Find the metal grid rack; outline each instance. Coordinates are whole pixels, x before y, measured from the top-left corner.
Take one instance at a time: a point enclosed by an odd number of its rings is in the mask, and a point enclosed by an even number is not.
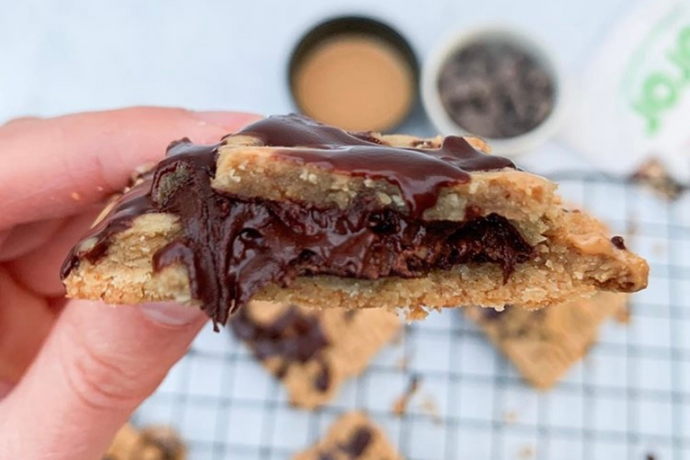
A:
[[[159,390],[137,412],[135,424],[164,423],[177,427],[189,445],[191,460],[248,459],[285,459],[318,439],[338,415],[349,409],[363,409],[373,417],[408,460],[505,459],[639,459],[676,460],[690,458],[690,196],[671,204],[638,187],[602,176],[569,174],[558,176],[564,198],[581,203],[596,215],[605,219],[616,233],[626,235],[628,244],[647,258],[651,266],[650,288],[632,297],[632,320],[628,326],[609,321],[601,332],[600,341],[583,361],[575,365],[555,389],[541,394],[526,385],[512,367],[458,311],[449,310],[407,327],[402,341],[383,350],[363,375],[346,383],[337,399],[319,412],[307,412],[289,407],[283,388],[254,361],[246,349],[225,331],[215,335],[209,327],[199,336],[189,354],[174,368]],[[422,376],[421,388],[413,398],[406,415],[398,419],[390,409],[413,375]],[[429,400],[438,408],[433,414],[428,410]],[[404,371],[401,360],[407,361]]]

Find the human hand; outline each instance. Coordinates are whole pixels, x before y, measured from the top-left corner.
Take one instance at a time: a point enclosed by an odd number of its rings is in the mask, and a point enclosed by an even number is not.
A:
[[[58,270],[69,249],[89,227],[107,197],[125,187],[135,167],[160,160],[169,142],[186,136],[199,143],[210,143],[258,118],[247,114],[210,112],[198,113],[177,109],[137,108],[105,112],[81,114],[49,119],[19,119],[0,127],[0,459],[94,460],[101,457],[115,433],[137,407],[158,386],[172,365],[183,356],[193,338],[207,320],[200,310],[172,304],[157,304],[112,308],[96,302],[65,300]]]

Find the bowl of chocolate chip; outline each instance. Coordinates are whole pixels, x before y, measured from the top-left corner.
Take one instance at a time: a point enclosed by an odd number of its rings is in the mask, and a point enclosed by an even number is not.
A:
[[[554,134],[563,115],[566,97],[564,77],[552,54],[527,34],[502,27],[484,27],[455,35],[443,41],[424,66],[421,89],[424,106],[433,124],[442,134],[473,135],[489,140],[495,153],[503,155],[516,155],[536,148]]]

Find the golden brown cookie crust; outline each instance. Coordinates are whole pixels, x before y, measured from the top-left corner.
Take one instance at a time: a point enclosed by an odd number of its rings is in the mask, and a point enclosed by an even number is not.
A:
[[[359,460],[402,460],[384,433],[362,412],[349,412],[339,418],[330,428],[324,438],[308,449],[295,455],[292,460],[319,460],[328,454],[334,460],[346,460],[355,458]],[[343,451],[342,446],[348,446],[358,431],[363,429],[367,431],[371,436],[364,450],[356,458]]]
[[[407,309],[410,318],[424,317],[424,308],[441,308],[465,305],[501,306],[508,303],[531,309],[557,304],[578,296],[588,295],[598,290],[634,292],[647,285],[648,267],[645,261],[626,249],[615,248],[602,224],[585,213],[565,210],[555,191],[556,185],[541,177],[517,170],[502,170],[486,172],[472,172],[472,181],[443,189],[436,204],[424,213],[425,220],[462,220],[467,209],[479,209],[483,215],[495,213],[507,218],[528,243],[535,246],[536,258],[519,265],[505,284],[502,269],[491,264],[466,264],[418,278],[406,279],[393,277],[376,280],[362,280],[329,276],[299,277],[288,287],[269,285],[255,295],[254,299],[322,308],[322,298],[331,299],[327,307]],[[395,185],[319,168],[313,164],[302,165],[277,154],[275,148],[261,147],[253,136],[230,136],[220,148],[214,187],[218,190],[244,196],[281,200],[288,199],[323,205],[346,207],[354,199],[363,195],[375,196],[381,206],[407,212],[406,205]],[[175,238],[181,231],[174,215],[146,214],[136,218],[131,228],[115,236],[105,257],[92,264],[83,259],[65,280],[68,297],[103,299],[110,303],[136,303],[148,301],[176,300],[193,304],[186,272],[181,266],[171,266],[153,273],[151,259],[156,250]],[[389,136],[377,135],[381,142],[400,147],[438,148],[441,138],[423,139],[400,135]]]
[[[553,386],[574,364],[585,356],[589,348],[596,340],[601,325],[605,320],[626,309],[627,294],[600,292],[589,298],[579,299],[563,304],[545,308],[535,312],[514,308],[508,308],[502,312],[489,314],[480,307],[473,307],[464,309],[467,316],[477,323],[490,340],[517,368],[523,377],[536,388],[547,389]]]

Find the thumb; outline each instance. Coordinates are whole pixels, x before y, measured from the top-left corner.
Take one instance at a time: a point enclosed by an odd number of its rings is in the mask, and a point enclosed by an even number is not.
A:
[[[0,450],[5,458],[65,460],[94,460],[104,453],[115,434],[141,402],[155,390],[174,363],[184,355],[194,337],[204,324],[207,317],[198,309],[174,304],[146,304],[139,307],[126,306],[112,307],[99,303],[74,300],[64,310],[40,354],[21,382],[0,405]]]

